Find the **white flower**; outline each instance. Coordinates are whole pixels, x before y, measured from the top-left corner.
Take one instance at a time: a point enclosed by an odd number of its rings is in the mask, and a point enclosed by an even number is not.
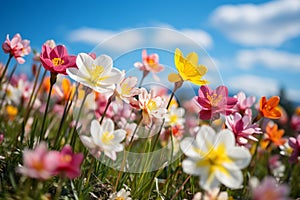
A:
[[[167,111],[166,117],[166,121],[165,121],[167,126],[183,125],[185,121],[184,117],[185,111],[183,108],[177,108],[173,106],[172,106],[168,112]]]
[[[94,60],[90,55],[84,53],[80,53],[76,59],[76,64],[78,68],[68,68],[66,71],[69,76],[76,81],[100,93],[104,93],[111,92],[115,89],[115,84],[119,82],[121,77],[121,71],[117,69],[112,67],[113,63],[112,58],[106,55],[101,55]]]
[[[243,147],[235,146],[235,138],[233,133],[227,129],[222,130],[217,134],[210,126],[202,126],[196,136],[196,138],[188,137],[183,140],[180,145],[181,149],[188,158],[184,160],[182,164],[184,172],[193,175],[200,176],[200,181],[199,183],[202,188],[208,191],[218,187],[221,183],[230,188],[234,189],[240,187],[243,181],[243,176],[241,170],[250,164],[251,157],[249,150]]]
[[[214,189],[210,191],[206,191],[204,194],[204,195],[200,192],[196,193],[193,198],[192,200],[203,200],[201,199],[206,200],[228,200],[228,195],[226,191],[224,191],[220,192],[220,188],[214,188]]]
[[[132,98],[130,103],[134,108],[141,109],[142,111],[143,123],[146,125],[151,125],[152,121],[156,119],[163,119],[166,113],[165,102],[163,98],[155,95],[153,89],[152,91],[151,89],[149,94],[145,88],[140,88],[140,93],[138,97],[138,100]]]
[[[125,74],[123,74],[122,80],[117,84],[115,92],[117,99],[120,99],[127,103],[129,103],[129,101],[133,96],[138,95],[139,91],[138,87],[137,89],[136,87],[138,80],[136,77],[132,77],[132,76],[125,78]]]
[[[88,147],[92,152],[93,154],[97,156],[98,155],[103,151],[105,155],[112,159],[112,160],[116,160],[116,152],[120,152],[124,149],[124,145],[120,142],[124,140],[124,139],[126,135],[126,131],[122,130],[123,129],[114,130],[114,124],[112,120],[108,119],[104,121],[102,125],[101,126],[97,120],[93,120],[91,124],[91,135],[90,137],[82,135],[81,139],[84,145]]]
[[[129,195],[130,197],[130,192],[125,190],[123,187],[121,190],[116,193],[114,193],[111,195],[110,196],[109,200],[132,200],[131,196],[130,198]]]

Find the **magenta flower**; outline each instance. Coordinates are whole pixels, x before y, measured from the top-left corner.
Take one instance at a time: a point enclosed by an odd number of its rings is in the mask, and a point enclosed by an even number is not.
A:
[[[59,158],[58,161],[59,163],[55,171],[57,172],[55,173],[62,173],[68,177],[68,178],[73,179],[79,176],[80,176],[80,167],[82,163],[83,159],[83,154],[81,153],[77,153],[77,154],[72,152],[72,147],[69,145],[65,145],[62,150],[59,154]]]
[[[234,107],[234,110],[237,112],[251,116],[252,116],[252,112],[251,108],[255,102],[256,100],[255,96],[251,96],[247,97],[246,96],[244,92],[239,92],[238,94],[233,97],[237,98],[237,103]]]
[[[30,43],[30,41],[28,40],[22,40],[20,34],[16,34],[10,41],[9,36],[10,35],[7,35],[6,40],[2,45],[2,48],[5,53],[8,53],[16,59],[19,64],[23,64],[25,61],[24,56],[29,54],[31,50]]]
[[[226,125],[234,134],[236,139],[236,143],[239,145],[245,145],[248,143],[248,139],[255,141],[259,141],[253,136],[254,133],[258,134],[262,133],[260,128],[259,128],[257,124],[252,124],[251,117],[247,115],[246,115],[242,117],[240,113],[235,113],[226,117]]]
[[[42,47],[42,51],[40,57],[41,62],[46,70],[49,70],[51,73],[56,74],[62,74],[67,75],[66,70],[67,68],[72,67],[76,67],[76,56],[70,55],[69,56],[66,47],[62,45],[54,46],[56,47],[52,48],[46,44],[45,43]]]
[[[289,159],[289,162],[292,163],[297,163],[300,159],[300,135],[298,135],[297,138],[291,137],[289,138],[288,142],[289,146],[293,149],[292,153]]]
[[[237,99],[232,97],[228,97],[228,90],[226,86],[220,86],[215,89],[217,90],[213,90],[211,89],[206,85],[204,85],[199,88],[198,94],[199,95],[195,97],[195,99],[200,106],[201,109],[199,113],[199,118],[203,120],[216,119],[220,117],[220,114],[228,115],[232,113],[233,112],[233,108],[236,104],[237,103]]]
[[[270,177],[265,177],[259,184],[257,179],[251,179],[252,195],[252,199],[255,200],[264,200],[268,199],[273,200],[285,200],[289,199],[288,197],[289,191],[289,187],[286,185],[279,185],[274,178]]]
[[[18,168],[18,172],[29,177],[33,178],[42,179],[44,180],[49,178],[53,176],[55,170],[59,164],[59,153],[55,151],[48,151],[46,144],[46,143],[42,142],[33,150],[25,150],[23,153],[23,166]]]

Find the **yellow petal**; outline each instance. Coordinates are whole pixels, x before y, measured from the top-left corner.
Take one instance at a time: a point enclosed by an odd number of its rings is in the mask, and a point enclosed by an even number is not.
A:
[[[207,69],[204,65],[201,65],[197,66],[196,70],[197,70],[200,76],[204,76],[206,74],[207,70]]]
[[[168,80],[171,82],[177,82],[182,81],[182,79],[179,74],[173,73],[172,73],[168,75]]]
[[[198,64],[198,55],[194,52],[192,52],[187,55],[187,60],[193,65],[194,65],[195,68]]]

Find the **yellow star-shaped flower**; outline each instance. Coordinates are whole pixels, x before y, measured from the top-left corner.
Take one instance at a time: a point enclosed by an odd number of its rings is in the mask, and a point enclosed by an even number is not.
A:
[[[207,80],[202,80],[202,76],[206,75],[207,69],[204,65],[198,65],[198,55],[194,52],[192,52],[185,58],[182,53],[178,48],[176,48],[175,53],[174,62],[175,60],[175,65],[178,71],[178,74],[174,73],[169,74],[168,79],[171,82],[189,81],[197,85],[205,85],[209,83]]]

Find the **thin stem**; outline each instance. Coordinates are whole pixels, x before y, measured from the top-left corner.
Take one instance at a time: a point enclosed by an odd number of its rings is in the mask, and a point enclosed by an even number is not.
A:
[[[114,96],[114,94],[108,98],[108,101],[106,105],[105,109],[99,122],[100,124],[101,125],[103,121],[105,116],[106,116],[106,111],[107,113],[108,108],[111,103]]]
[[[45,126],[45,123],[46,119],[49,106],[52,90],[54,85],[56,81],[56,75],[53,75],[51,72],[50,85],[50,89],[49,91],[46,105],[43,119],[41,132],[40,139],[40,140],[44,137],[46,130],[44,130]]]
[[[188,181],[191,177],[191,176],[190,174],[182,184],[175,194],[174,193],[173,197],[170,199],[173,200],[177,197],[179,193],[183,188],[184,186]]]
[[[10,54],[4,69],[2,74],[0,78],[0,87],[2,83],[2,79],[3,79],[8,68],[10,62],[13,56],[14,55]]]
[[[57,189],[56,188],[56,192],[55,195],[54,200],[59,200],[59,196],[60,196],[62,191],[63,183],[65,179],[64,177],[60,177]]]
[[[75,135],[75,131],[77,128],[78,123],[79,121],[79,117],[85,102],[88,95],[91,91],[90,87],[89,89],[88,87],[85,93],[84,97],[81,103],[81,106],[80,106],[76,121],[75,126],[72,133],[71,142],[71,146],[74,148],[76,138]]]
[[[9,76],[8,81],[9,83],[17,67],[17,64],[15,64],[13,69]],[[2,95],[1,104],[0,108],[2,108],[3,104],[7,94],[7,92],[5,92],[3,96]],[[4,91],[7,91],[7,89],[9,85],[10,84],[7,84],[4,90]]]
[[[143,71],[143,75],[138,86],[140,89],[145,78],[149,73],[149,71]]]

